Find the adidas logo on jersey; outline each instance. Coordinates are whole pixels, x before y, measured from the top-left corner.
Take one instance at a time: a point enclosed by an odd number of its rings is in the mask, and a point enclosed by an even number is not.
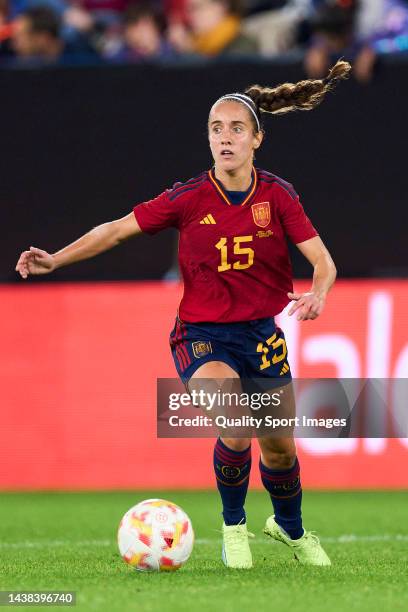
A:
[[[200,222],[200,224],[216,224],[216,222],[214,218],[211,214],[208,214],[207,216],[203,218]]]

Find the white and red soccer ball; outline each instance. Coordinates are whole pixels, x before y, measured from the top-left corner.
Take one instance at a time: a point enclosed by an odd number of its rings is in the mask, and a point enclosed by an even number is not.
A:
[[[173,571],[179,569],[188,559],[192,551],[194,540],[194,534],[191,522],[186,513],[177,505],[169,501],[158,499],[150,499],[141,502],[129,509],[121,520],[118,531],[118,544],[120,553],[125,562],[135,569],[143,571]]]

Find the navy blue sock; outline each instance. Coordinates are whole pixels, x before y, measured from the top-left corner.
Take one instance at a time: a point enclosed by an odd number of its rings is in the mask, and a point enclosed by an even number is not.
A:
[[[279,526],[282,527],[291,539],[298,539],[303,535],[304,531],[302,525],[301,509],[302,493],[300,478],[300,467],[297,457],[294,464],[291,468],[283,470],[274,470],[266,467],[260,459],[259,467],[263,484],[270,495],[275,513],[275,519]]]
[[[214,450],[214,468],[217,481],[217,486],[221,496],[223,508],[223,517],[226,525],[234,525],[246,522],[246,517],[244,509],[244,505],[248,487],[251,464],[251,445],[245,451],[236,451],[229,448],[218,438]]]

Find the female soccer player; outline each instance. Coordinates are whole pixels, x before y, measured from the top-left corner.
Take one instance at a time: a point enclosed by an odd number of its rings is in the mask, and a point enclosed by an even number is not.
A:
[[[351,67],[347,62],[339,61],[324,80],[308,80],[267,89],[254,84],[243,93],[227,94],[216,101],[210,111],[208,123],[209,142],[214,161],[213,168],[184,183],[177,183],[154,199],[136,206],[127,216],[96,227],[71,244],[52,254],[35,247],[21,253],[16,269],[25,280],[30,274],[43,274],[106,251],[140,232],[154,233],[169,226],[176,226],[180,230],[179,260],[184,282],[184,293],[171,337],[172,352],[178,373],[191,389],[205,379],[264,379],[279,378],[289,384],[291,378],[284,335],[273,319],[291,301],[295,301],[289,313],[302,321],[318,317],[322,312],[327,294],[335,279],[336,270],[331,257],[306,214],[292,185],[271,173],[253,167],[254,152],[261,146],[264,134],[260,113],[284,113],[294,110],[310,110],[317,106],[337,81],[346,78]],[[330,561],[315,535],[303,529],[301,515],[302,492],[294,439],[290,436],[279,438],[260,438],[260,469],[262,481],[272,500],[274,515],[267,518],[264,533],[287,545],[301,564],[330,565]],[[251,465],[251,438],[219,437],[214,452],[214,468],[223,507],[223,562],[232,568],[251,568],[252,564],[244,507]],[[294,293],[286,237],[295,243],[314,268],[312,287],[308,293]]]

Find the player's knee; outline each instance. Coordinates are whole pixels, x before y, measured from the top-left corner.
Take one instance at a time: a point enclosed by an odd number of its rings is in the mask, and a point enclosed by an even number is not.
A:
[[[278,450],[266,449],[262,449],[262,461],[265,465],[271,469],[283,469],[281,470],[290,469],[293,465],[296,458],[296,450],[292,448]]]
[[[230,449],[236,451],[241,451],[245,450],[249,447],[251,440],[246,438],[221,438],[222,442]]]

